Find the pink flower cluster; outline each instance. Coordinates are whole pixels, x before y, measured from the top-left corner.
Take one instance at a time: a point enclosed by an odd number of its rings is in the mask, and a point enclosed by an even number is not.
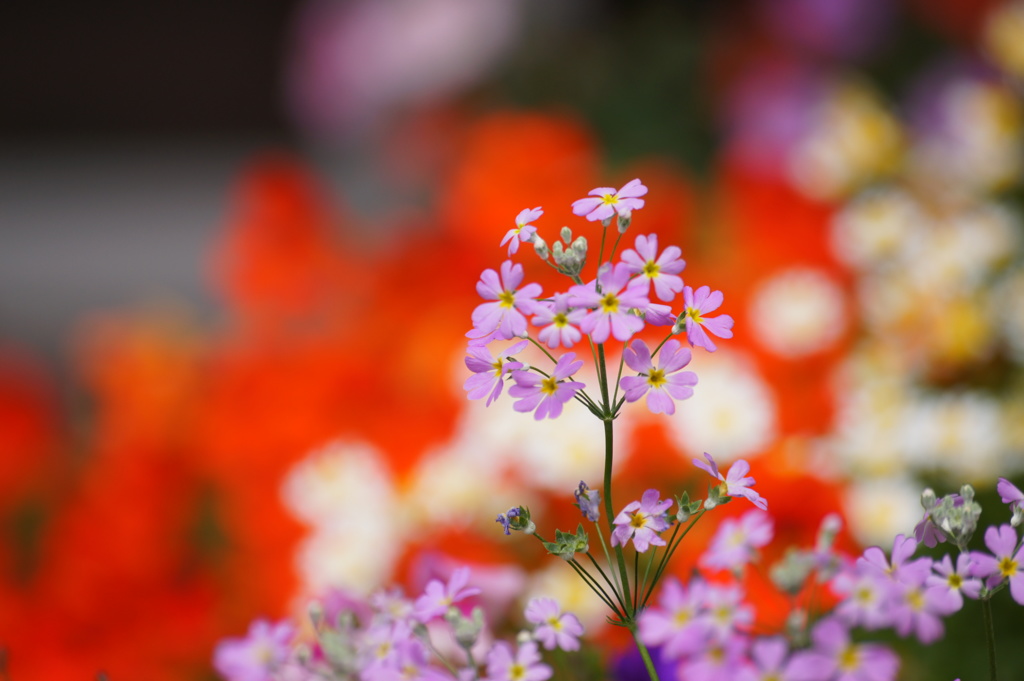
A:
[[[715,351],[709,333],[722,338],[731,338],[733,321],[729,315],[709,316],[723,304],[723,294],[704,285],[695,291],[679,276],[685,267],[680,248],[671,245],[661,251],[655,234],[640,235],[614,260],[601,263],[594,278],[586,282],[577,274],[587,255],[586,239],[578,239],[565,249],[557,242],[552,252],[531,223],[543,215],[542,208],[525,209],[516,217],[516,227],[508,231],[500,244],[508,244],[508,257],[518,253],[520,242],[532,242],[543,261],[574,279],[572,285],[545,298],[538,283],[524,283],[524,266],[507,259],[497,270],[485,269],[475,288],[484,301],[473,310],[466,364],[473,374],[464,385],[471,399],[487,399],[488,405],[500,396],[506,379],[516,384],[508,393],[517,399],[515,410],[534,413],[536,419],[557,417],[568,402],[587,386],[572,378],[582,365],[572,352],[549,358],[557,365],[550,373],[513,358],[525,348],[520,338],[550,350],[574,348],[585,336],[600,347],[612,340],[632,344],[622,352],[623,360],[637,375],[622,377],[620,385],[627,403],[646,397],[647,407],[654,413],[674,414],[675,401],[691,397],[698,376],[684,369],[692,354],[675,338],[652,350],[636,336],[648,326],[666,327],[666,334],[685,333],[689,345]],[[616,215],[627,224],[633,212],[643,207],[647,188],[636,178],[620,189],[601,187],[573,204],[573,212],[591,221],[607,222]],[[517,341],[514,345],[492,353],[487,346],[496,341]],[[674,312],[670,304],[680,292],[685,306]]]
[[[469,568],[454,569],[447,582],[432,579],[418,599],[406,599],[399,590],[377,592],[364,601],[335,591],[314,608],[313,635],[299,635],[299,628],[286,621],[274,625],[262,619],[253,623],[246,637],[227,639],[219,644],[214,655],[214,667],[226,681],[317,681],[358,678],[362,681],[463,681],[470,678],[485,681],[547,681],[554,670],[542,661],[540,648],[576,651],[584,629],[574,614],[562,612],[555,600],[543,597],[529,601],[523,617],[533,628],[519,635],[516,644],[497,640],[486,630],[480,606],[469,611],[466,600],[480,593],[479,588],[469,586]],[[431,637],[440,634],[451,637],[462,651],[449,652],[439,659],[438,647]],[[438,631],[446,625],[448,634]],[[474,661],[482,660],[483,670]]]

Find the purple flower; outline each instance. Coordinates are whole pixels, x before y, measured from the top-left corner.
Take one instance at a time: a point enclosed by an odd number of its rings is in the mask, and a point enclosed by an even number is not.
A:
[[[941,617],[954,613],[962,604],[962,598],[946,589],[932,589],[922,585],[905,586],[898,591],[899,595],[893,606],[893,627],[899,635],[905,637],[913,632],[921,643],[928,645],[942,637],[944,633]]]
[[[723,640],[712,641],[698,650],[696,654],[680,664],[678,678],[688,681],[727,681],[733,679],[736,670],[740,669],[745,658],[744,654],[747,644],[746,637],[733,635]]]
[[[930,589],[946,590],[950,595],[951,602],[956,604],[954,611],[959,610],[962,606],[964,594],[975,600],[979,597],[982,585],[981,580],[972,576],[973,559],[970,553],[962,553],[957,556],[955,567],[949,555],[943,556],[942,560],[933,562],[934,573],[926,578],[926,586]]]
[[[509,395],[518,399],[513,408],[519,412],[535,411],[535,419],[556,418],[560,415],[564,404],[573,398],[576,393],[585,387],[584,383],[564,380],[577,371],[583,364],[582,360],[575,360],[575,353],[569,352],[560,357],[550,376],[544,376],[530,371],[517,371],[513,375],[516,385],[509,388]]]
[[[585,518],[592,522],[597,522],[600,517],[600,506],[601,498],[600,491],[589,488],[584,481],[581,481],[577,490],[573,491],[576,499],[576,504]]]
[[[524,340],[516,343],[494,357],[485,347],[471,346],[467,349],[466,366],[475,373],[465,381],[464,388],[467,392],[469,399],[480,399],[487,396],[487,407],[500,396],[504,383],[504,379],[513,371],[523,368],[523,363],[515,361],[509,361],[512,356],[522,351],[529,342]]]
[[[594,221],[610,219],[617,214],[630,213],[643,207],[645,201],[639,197],[645,196],[648,190],[637,178],[629,182],[617,191],[610,187],[599,187],[590,191],[588,197],[573,202],[572,207],[573,213],[578,216],[585,216],[587,220]]]
[[[912,538],[899,534],[894,540],[891,555],[891,563],[880,547],[868,547],[857,561],[858,566],[868,569],[876,569],[887,575],[896,582],[908,585],[917,585],[923,583],[931,572],[931,559],[926,557],[913,560],[909,560],[917,548],[917,542]]]
[[[753,608],[744,602],[744,592],[740,586],[734,585],[713,585],[709,586],[704,606],[708,613],[709,630],[713,638],[719,641],[724,641],[736,634],[738,628],[747,628],[753,623],[754,617]]]
[[[688,341],[693,346],[700,346],[711,352],[716,351],[716,347],[704,329],[721,338],[732,338],[733,318],[727,314],[709,318],[704,315],[719,309],[724,299],[723,294],[719,291],[712,292],[708,286],[702,286],[694,292],[690,286],[684,286],[683,291],[685,309],[681,317],[684,323]]]
[[[1008,504],[1014,509],[1024,504],[1024,493],[1005,478],[999,477],[996,487],[997,491],[1000,494],[1001,500],[1004,504]]]
[[[246,638],[231,638],[222,640],[215,649],[213,663],[216,670],[229,681],[270,681],[275,678],[275,673],[288,659],[290,650],[289,645],[295,633],[293,626],[288,621],[272,624],[263,618],[252,622]]]
[[[737,681],[791,681],[792,677],[789,675],[787,667],[789,647],[784,637],[758,638],[752,645],[750,655],[752,664],[742,669],[737,677]]]
[[[635,242],[636,250],[628,249],[622,252],[621,259],[627,266],[631,274],[644,276],[648,282],[648,294],[652,283],[659,300],[670,301],[683,289],[683,279],[677,275],[685,268],[685,262],[681,257],[681,250],[676,246],[669,246],[658,256],[657,251],[658,247],[656,234],[638,235]]]
[[[534,636],[548,651],[557,648],[567,651],[575,651],[579,649],[580,645],[578,637],[582,635],[584,630],[582,625],[576,616],[570,613],[562,613],[558,604],[553,598],[534,598],[528,604],[524,613],[527,621],[539,625],[534,631]]]
[[[693,386],[697,384],[698,378],[694,372],[686,371],[676,374],[689,363],[691,356],[690,348],[685,348],[675,339],[667,341],[660,351],[657,368],[654,366],[650,350],[644,341],[636,339],[623,352],[623,358],[628,366],[641,375],[623,377],[620,382],[625,392],[625,397],[628,402],[634,402],[647,394],[647,408],[653,413],[675,414],[675,404],[673,399],[680,400],[693,396]]]
[[[658,605],[642,612],[638,620],[638,636],[646,646],[661,646],[663,658],[671,660],[692,654],[704,646],[710,630],[710,623],[704,607],[708,592],[707,584],[698,577],[691,580],[688,590],[674,577],[666,580],[660,591]]]
[[[896,678],[899,667],[899,658],[888,648],[875,644],[855,644],[851,642],[848,630],[838,619],[832,617],[821,620],[812,631],[813,648],[794,653],[788,668],[790,678],[794,681],[891,681]]]
[[[535,310],[536,315],[532,321],[535,326],[543,326],[538,335],[539,342],[546,343],[552,350],[560,345],[569,349],[583,337],[577,326],[587,314],[587,310],[582,308],[574,309],[570,307],[570,295],[566,293],[556,293],[551,303],[538,303]]]
[[[486,681],[545,681],[552,676],[553,670],[547,665],[541,663],[541,658],[535,642],[531,641],[523,643],[514,655],[510,644],[500,640],[489,652],[487,658],[487,670]]]
[[[631,308],[646,308],[649,304],[648,297],[642,289],[642,281],[639,286],[631,282],[629,269],[623,262],[614,267],[606,264],[600,269],[597,282],[574,286],[569,291],[572,296],[570,301],[572,305],[592,309],[580,322],[581,330],[591,336],[595,343],[605,343],[610,334],[623,343],[644,327],[644,319],[630,312]]]
[[[836,616],[849,626],[862,626],[867,629],[877,629],[889,626],[892,622],[892,618],[890,606],[895,588],[894,584],[888,577],[874,569],[855,567],[841,572],[830,582],[833,590],[839,595],[844,597],[835,609]]]
[[[469,567],[463,567],[454,569],[446,585],[439,580],[433,579],[427,585],[423,595],[418,598],[414,605],[414,616],[421,622],[425,623],[432,619],[445,613],[451,605],[463,599],[480,593],[480,589],[466,586],[469,579]]]
[[[972,558],[975,564],[972,570],[974,576],[985,578],[985,583],[988,588],[992,588],[1008,578],[1010,591],[1014,600],[1024,606],[1024,547],[1019,547],[1017,534],[1011,525],[1005,524],[999,527],[992,526],[987,529],[985,535],[985,543],[991,554],[976,552],[972,553]]]
[[[730,518],[724,519],[715,534],[708,549],[700,558],[700,564],[706,567],[717,569],[739,570],[756,557],[756,549],[767,545],[774,535],[774,528],[770,517],[762,511],[752,509],[738,519]]]
[[[740,496],[746,498],[757,507],[763,510],[767,510],[767,502],[760,494],[749,488],[755,483],[755,479],[746,475],[750,469],[749,463],[742,459],[735,461],[724,477],[719,471],[717,465],[711,456],[705,451],[704,455],[708,463],[696,459],[692,460],[693,464],[705,471],[722,482],[718,489],[724,488],[724,496]]]
[[[477,291],[482,298],[493,301],[480,304],[473,310],[472,319],[476,331],[481,335],[497,330],[499,338],[510,339],[526,335],[527,325],[525,314],[533,314],[536,304],[535,299],[540,295],[542,290],[539,284],[532,283],[520,288],[524,275],[523,267],[508,260],[501,264],[500,282],[498,273],[491,269],[484,270],[476,286]]]
[[[510,257],[517,252],[521,242],[529,242],[533,237],[536,232],[536,227],[530,224],[539,218],[543,214],[543,210],[539,207],[532,209],[525,209],[520,212],[516,218],[516,227],[511,229],[507,232],[499,245],[509,244],[508,249],[508,256]]]
[[[632,536],[635,549],[639,552],[645,552],[650,545],[665,546],[666,542],[656,534],[669,528],[669,523],[666,517],[666,512],[674,503],[672,499],[660,500],[658,489],[648,489],[643,495],[641,501],[632,501],[613,519],[616,527],[612,533],[611,542],[613,546],[626,544]]]

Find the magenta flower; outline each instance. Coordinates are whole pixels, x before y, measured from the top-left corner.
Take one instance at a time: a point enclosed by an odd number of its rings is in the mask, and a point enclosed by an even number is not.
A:
[[[740,670],[740,674],[736,677],[737,681],[793,681],[787,670],[788,662],[789,645],[784,637],[778,637],[762,638],[755,640],[751,647],[750,656],[752,665]]]
[[[529,342],[524,340],[516,343],[494,357],[486,347],[470,346],[467,350],[465,364],[474,374],[465,380],[464,387],[468,394],[469,399],[481,399],[487,397],[487,407],[500,396],[504,383],[504,379],[513,371],[523,369],[523,363],[516,361],[509,361],[512,356],[522,351]]]
[[[530,641],[523,643],[514,655],[509,644],[500,640],[489,652],[487,658],[487,673],[485,681],[545,681],[551,677],[553,673],[551,667],[542,663],[536,642]]]
[[[580,645],[578,637],[582,635],[584,630],[582,625],[576,616],[571,613],[562,613],[558,604],[553,598],[533,598],[528,604],[525,610],[525,616],[528,621],[539,626],[534,630],[534,636],[548,651],[557,648],[567,651],[575,651],[579,649]]]
[[[572,287],[569,292],[572,296],[569,304],[591,309],[580,323],[581,330],[592,337],[595,343],[605,343],[610,335],[624,342],[644,327],[644,320],[631,312],[631,308],[646,308],[649,304],[648,297],[642,289],[643,281],[638,286],[633,284],[628,268],[623,262],[614,267],[606,265],[600,269],[597,282]]]
[[[243,638],[229,638],[221,641],[215,649],[213,663],[216,671],[229,681],[269,681],[276,677],[275,673],[289,660],[290,644],[295,634],[295,630],[291,623],[286,621],[274,624],[262,618],[251,623],[247,636]]]
[[[955,610],[961,609],[963,602],[963,594],[975,600],[979,597],[982,586],[981,580],[973,577],[973,559],[971,553],[962,553],[957,556],[955,567],[949,554],[942,556],[942,560],[933,562],[934,573],[927,578],[926,585],[929,589],[941,589],[949,592],[956,605]]]
[[[616,527],[612,533],[611,542],[612,546],[625,545],[632,536],[635,549],[639,552],[645,552],[650,545],[665,546],[666,542],[656,534],[670,527],[665,513],[674,503],[672,499],[660,500],[658,489],[648,489],[643,495],[641,501],[632,501],[613,519]]]
[[[693,464],[724,483],[718,487],[726,496],[740,496],[746,498],[757,507],[763,510],[767,510],[767,502],[760,494],[749,488],[755,483],[755,479],[746,475],[750,469],[749,463],[741,459],[733,463],[726,476],[722,475],[711,455],[705,452],[704,455],[708,463],[696,459],[692,460]]]
[[[481,335],[497,330],[497,336],[504,339],[526,336],[527,326],[525,314],[533,314],[536,304],[535,299],[540,295],[542,290],[539,284],[532,283],[520,288],[524,275],[523,266],[508,260],[501,264],[500,281],[498,273],[491,269],[484,270],[476,286],[477,292],[486,300],[495,301],[480,304],[473,310],[472,319],[476,331]]]
[[[891,553],[891,563],[881,548],[872,546],[866,549],[857,561],[858,566],[867,569],[875,569],[887,575],[896,582],[907,585],[916,585],[924,582],[927,577],[931,572],[931,559],[926,557],[910,560],[917,547],[915,539],[900,534],[895,537]]]
[[[636,339],[623,352],[623,357],[626,364],[641,375],[623,377],[620,382],[627,401],[632,403],[647,395],[647,407],[653,413],[675,414],[675,405],[673,398],[679,401],[693,396],[693,386],[697,384],[698,379],[696,374],[690,371],[678,372],[689,363],[691,356],[690,348],[685,348],[675,339],[669,340],[661,349],[658,360],[658,367],[654,366],[650,350],[644,341]]]
[[[712,352],[716,351],[716,346],[704,329],[721,338],[732,338],[733,317],[727,315],[720,315],[716,317],[707,318],[705,315],[718,309],[724,300],[723,294],[719,291],[712,292],[708,286],[701,286],[695,293],[690,286],[684,286],[683,291],[685,309],[681,316],[684,321],[687,338],[691,346],[700,346]]]
[[[999,527],[991,526],[985,532],[985,543],[992,555],[974,551],[971,555],[975,564],[972,570],[973,575],[985,579],[987,588],[993,588],[1005,579],[1009,580],[1009,586],[1012,597],[1018,603],[1024,605],[1024,547],[1019,547],[1017,534],[1011,525],[1005,524]]]
[[[480,593],[481,589],[467,586],[469,578],[469,567],[463,567],[453,570],[446,585],[439,580],[433,579],[427,585],[423,595],[418,598],[414,605],[414,616],[421,622],[425,623],[434,618],[443,615],[450,606],[466,598]]]
[[[525,209],[520,212],[516,218],[516,227],[511,229],[507,232],[499,245],[504,245],[508,242],[508,256],[510,257],[518,251],[521,242],[528,242],[532,240],[533,236],[536,232],[536,227],[530,224],[537,219],[543,214],[543,210],[539,207],[532,209]]]
[[[1024,493],[1020,489],[1004,478],[1000,477],[997,483],[996,489],[1000,496],[1003,503],[1008,504],[1013,515],[1012,525],[1017,526],[1024,515]]]
[[[532,321],[535,326],[543,326],[538,335],[539,342],[545,343],[552,349],[562,346],[569,349],[582,338],[582,333],[577,327],[587,314],[587,310],[583,308],[571,309],[570,304],[570,295],[566,293],[556,293],[551,303],[538,302],[535,309],[535,316]]]
[[[669,246],[658,256],[657,234],[637,236],[635,244],[637,250],[629,249],[622,252],[621,259],[627,266],[632,275],[640,275],[648,281],[648,296],[652,284],[659,299],[663,301],[671,301],[675,295],[683,290],[683,279],[677,275],[685,268],[685,261],[681,259],[681,250],[676,246]]]
[[[848,630],[836,618],[827,618],[820,621],[812,631],[813,648],[794,653],[788,667],[789,677],[795,681],[894,681],[899,668],[899,658],[889,648],[876,644],[855,644],[851,642]]]
[[[672,660],[695,653],[705,645],[710,629],[710,622],[706,612],[705,603],[708,593],[708,588],[705,582],[699,578],[692,579],[687,590],[674,576],[666,581],[660,591],[658,605],[643,611],[638,620],[638,634],[641,641],[647,646],[661,646],[663,659]]]
[[[764,512],[752,509],[739,518],[728,518],[724,519],[715,534],[708,549],[700,558],[700,564],[709,568],[738,571],[755,558],[757,549],[767,545],[773,537],[774,527],[770,517]]]
[[[833,612],[849,626],[862,626],[867,629],[877,629],[889,626],[892,622],[890,605],[896,587],[888,577],[871,568],[855,567],[838,573],[831,583],[832,589],[839,595],[844,597]]]
[[[581,382],[564,380],[580,369],[583,360],[575,360],[575,353],[569,352],[560,357],[550,376],[545,376],[529,371],[518,371],[513,374],[516,385],[509,388],[509,395],[518,399],[513,408],[519,412],[535,411],[535,419],[556,418],[560,415],[564,404],[573,398],[576,393],[586,386]]]
[[[573,213],[578,216],[584,216],[590,221],[608,220],[617,214],[630,213],[643,207],[645,202],[640,197],[645,196],[648,190],[637,178],[629,182],[617,191],[610,187],[599,187],[590,191],[588,197],[573,202],[572,207]]]

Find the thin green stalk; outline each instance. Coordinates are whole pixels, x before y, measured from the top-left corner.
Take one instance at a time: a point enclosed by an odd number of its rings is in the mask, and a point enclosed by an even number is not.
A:
[[[659,681],[659,677],[656,670],[647,647],[642,642],[639,637],[636,625],[631,623],[629,628],[646,667],[651,681]]]
[[[692,517],[692,518],[683,532],[674,542],[669,542],[664,556],[640,605],[641,607],[645,605],[650,598],[668,563],[676,550],[688,533],[705,512],[703,508]],[[672,537],[675,538],[675,533]]]
[[[633,576],[634,574],[633,608],[635,612],[638,607],[639,599],[639,585],[640,581],[639,568],[639,551],[634,551],[634,567]]]
[[[982,598],[982,603],[985,627],[987,647],[989,661],[990,681],[997,681],[997,674],[995,646],[995,637],[994,624],[991,607],[991,598]]]
[[[567,562],[580,577],[610,609],[617,613],[619,612],[604,590],[594,577],[587,572],[575,559]]]
[[[619,592],[617,586],[608,575],[601,567],[592,554],[588,552],[587,555],[604,580],[608,584],[622,609],[625,610],[625,606],[623,598]],[[616,610],[616,612],[621,618],[621,614]],[[615,573],[611,572],[612,576],[614,577]]]

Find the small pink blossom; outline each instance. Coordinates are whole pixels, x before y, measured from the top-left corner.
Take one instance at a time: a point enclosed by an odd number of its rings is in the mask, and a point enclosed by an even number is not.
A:
[[[632,536],[635,549],[639,552],[646,552],[651,545],[663,546],[667,543],[656,534],[665,530],[670,526],[665,513],[674,503],[672,499],[660,500],[658,489],[648,489],[643,495],[641,501],[632,501],[614,519],[615,528],[612,533],[611,542],[612,546],[625,545]]]
[[[487,655],[487,669],[485,681],[545,681],[551,677],[553,673],[551,667],[542,663],[536,642],[530,641],[523,643],[514,654],[510,645],[503,641],[498,641]]]
[[[621,258],[632,274],[639,275],[648,281],[648,294],[652,284],[659,299],[667,302],[672,300],[676,293],[683,291],[683,279],[677,275],[685,268],[685,262],[681,257],[681,250],[676,246],[669,246],[658,256],[657,234],[638,235],[635,242],[635,250],[629,249],[622,252]]]
[[[755,479],[746,475],[750,470],[750,464],[742,459],[735,461],[724,477],[719,471],[717,465],[711,456],[705,451],[704,455],[708,463],[693,458],[692,463],[699,468],[705,471],[722,482],[725,488],[724,495],[729,496],[741,496],[747,499],[757,507],[763,510],[767,510],[767,501],[758,493],[750,488],[755,483]]]
[[[498,353],[496,357],[491,355],[486,347],[470,346],[467,350],[465,364],[474,374],[465,380],[464,389],[468,392],[468,399],[480,399],[487,397],[486,405],[488,406],[500,396],[504,383],[504,379],[513,371],[523,368],[523,363],[516,361],[510,361],[512,356],[522,351],[529,341],[523,340]]]
[[[518,251],[521,242],[528,242],[532,240],[533,236],[536,232],[536,227],[530,224],[539,218],[543,214],[543,210],[539,207],[532,209],[525,209],[520,212],[516,218],[516,227],[511,229],[507,232],[499,245],[504,245],[508,242],[508,256],[510,257]]]
[[[647,295],[642,289],[643,283],[636,285],[632,283],[628,269],[622,262],[614,267],[606,265],[600,269],[597,281],[586,285],[573,286],[569,292],[572,296],[570,301],[571,305],[592,309],[581,321],[580,327],[583,332],[591,336],[595,343],[605,343],[611,335],[618,340],[625,342],[644,327],[644,320],[630,311],[634,308],[645,308],[650,304]]]
[[[728,518],[724,519],[715,534],[708,549],[701,557],[700,562],[703,566],[716,569],[739,570],[755,558],[757,549],[767,545],[773,537],[774,527],[770,517],[763,511],[751,510],[739,518]]]
[[[582,333],[577,327],[588,312],[585,308],[572,309],[570,305],[570,295],[566,293],[556,293],[552,302],[548,303],[538,302],[535,311],[536,316],[532,320],[534,325],[543,327],[538,334],[538,340],[552,349],[562,346],[568,349],[575,345],[582,337]]]
[[[562,613],[558,604],[553,598],[533,598],[528,604],[524,613],[528,622],[538,625],[534,632],[534,636],[548,651],[557,648],[567,651],[575,651],[579,649],[580,645],[578,637],[582,635],[584,630],[582,625],[576,616],[571,613]]]
[[[640,197],[645,196],[648,190],[639,179],[633,179],[617,191],[610,187],[599,187],[590,191],[588,197],[575,201],[572,205],[573,213],[578,216],[584,216],[590,221],[608,220],[617,214],[630,213],[643,207],[645,202]]]
[[[535,411],[535,419],[556,418],[561,414],[564,404],[573,398],[576,393],[585,387],[585,383],[565,380],[577,371],[583,364],[582,360],[575,360],[575,353],[569,352],[560,357],[550,376],[544,376],[531,371],[516,371],[513,375],[516,385],[509,388],[509,395],[519,400],[513,405],[514,411],[523,412]]]
[[[542,290],[539,284],[531,283],[520,288],[524,275],[523,266],[507,260],[501,264],[500,280],[498,273],[491,269],[484,270],[475,288],[480,296],[488,301],[477,306],[471,315],[474,326],[473,338],[496,332],[497,337],[508,339],[525,336],[527,331],[527,322],[525,314],[533,314],[536,304],[535,299],[540,296]]]
[[[414,616],[421,622],[425,623],[434,618],[443,615],[450,606],[466,598],[480,593],[480,588],[467,587],[469,576],[469,567],[462,567],[454,570],[451,575],[447,584],[443,584],[440,580],[434,579],[427,584],[423,595],[418,598],[414,605]]]
[[[668,340],[660,350],[657,367],[655,367],[650,350],[644,341],[636,339],[623,352],[623,358],[626,364],[641,375],[623,377],[620,382],[627,402],[635,402],[645,395],[648,409],[653,413],[663,413],[671,415],[675,412],[675,400],[687,399],[693,395],[693,386],[697,384],[697,375],[691,371],[681,371],[691,360],[691,351],[674,339]]]
[[[1024,605],[1024,548],[1019,545],[1017,534],[1011,525],[1005,524],[999,527],[991,526],[985,532],[985,543],[990,553],[976,552],[971,553],[974,564],[972,571],[973,575],[985,579],[985,583],[988,588],[993,588],[1005,580],[1009,581],[1010,594],[1017,603]]]
[[[684,285],[683,292],[685,309],[682,316],[684,321],[687,338],[691,346],[700,346],[711,352],[715,351],[717,347],[707,334],[705,329],[718,337],[727,339],[732,337],[733,318],[728,315],[721,315],[711,318],[704,316],[718,309],[724,300],[723,294],[719,291],[711,291],[708,286],[702,286],[694,292],[692,288]]]
[[[287,661],[290,651],[290,644],[295,634],[295,630],[291,623],[286,621],[273,624],[266,620],[261,619],[252,622],[246,637],[225,639],[218,644],[214,652],[213,664],[217,671],[230,681],[270,681]]]

